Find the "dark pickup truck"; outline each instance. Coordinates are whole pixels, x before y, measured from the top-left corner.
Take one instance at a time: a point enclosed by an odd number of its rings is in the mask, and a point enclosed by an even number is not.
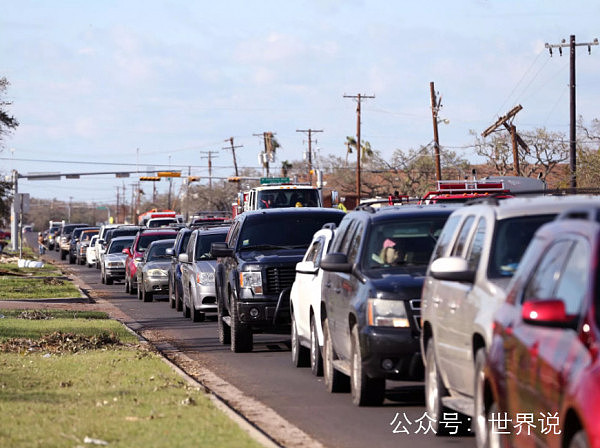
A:
[[[340,210],[323,208],[299,208],[266,209],[242,213],[235,218],[224,243],[212,243],[211,254],[217,258],[215,277],[217,304],[219,341],[223,344],[230,344],[233,352],[245,352],[253,350],[253,333],[284,333],[290,331],[289,294],[294,281],[296,264],[301,261],[314,233],[328,223],[338,224],[345,214]]]

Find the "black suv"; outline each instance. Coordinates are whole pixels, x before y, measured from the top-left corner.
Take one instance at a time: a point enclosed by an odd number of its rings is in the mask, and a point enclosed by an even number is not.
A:
[[[225,243],[212,243],[211,255],[218,257],[215,275],[219,341],[224,344],[231,344],[231,350],[235,352],[251,351],[253,347],[253,334],[258,332],[281,333],[290,331],[289,292],[294,281],[296,264],[301,261],[314,233],[328,223],[339,223],[345,214],[334,208],[294,208],[270,209],[246,212],[237,216],[231,226]]]
[[[323,353],[325,384],[330,392],[341,391],[348,388],[348,376],[350,380],[353,403],[360,406],[381,404],[385,400],[385,379],[422,379],[423,369],[419,345],[420,327],[420,298],[424,277],[432,251],[448,217],[456,207],[440,205],[408,206],[376,208],[365,206],[347,214],[336,231],[329,253],[322,260],[323,277],[321,294],[322,324],[324,338]]]

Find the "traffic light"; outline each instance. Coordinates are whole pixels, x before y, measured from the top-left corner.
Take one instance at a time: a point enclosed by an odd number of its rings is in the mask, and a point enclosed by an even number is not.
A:
[[[188,182],[192,182],[199,181],[200,179],[200,177],[198,176],[188,176]]]
[[[160,177],[181,177],[181,173],[180,172],[170,171],[165,171],[161,172],[157,172],[157,176]]]
[[[228,177],[228,182],[240,182],[240,177]]]
[[[160,177],[156,176],[143,176],[138,179],[141,181],[160,181]]]

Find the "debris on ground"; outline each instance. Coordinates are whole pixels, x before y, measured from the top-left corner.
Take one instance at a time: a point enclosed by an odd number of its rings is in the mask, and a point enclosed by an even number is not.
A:
[[[26,310],[22,312],[17,316],[18,319],[37,320],[49,320],[55,318],[51,314],[45,311],[41,310]]]
[[[116,346],[123,345],[118,338],[113,333],[109,334],[105,332],[98,335],[88,336],[80,335],[72,333],[65,333],[58,331],[47,335],[39,339],[19,338],[14,338],[0,343],[0,352],[18,352],[16,353],[29,352],[64,353],[74,353],[85,350],[101,349],[107,346]]]

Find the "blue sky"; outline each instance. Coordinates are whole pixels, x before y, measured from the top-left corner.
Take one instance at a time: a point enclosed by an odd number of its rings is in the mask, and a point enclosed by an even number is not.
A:
[[[524,106],[514,122],[522,130],[545,127],[552,131],[569,132],[569,54],[550,56],[543,43],[557,43],[574,33],[579,43],[599,38],[600,3],[596,1],[565,1],[467,0],[415,2],[382,0],[222,1],[4,1],[0,18],[0,74],[11,82],[6,98],[14,103],[9,110],[21,123],[17,131],[5,141],[0,156],[0,172],[90,172],[173,167],[201,176],[208,174],[206,151],[219,153],[213,160],[214,176],[233,175],[233,160],[224,140],[235,137],[239,165],[257,167],[262,141],[253,135],[272,130],[281,145],[274,168],[284,160],[301,160],[307,137],[296,129],[319,129],[316,147],[321,157],[345,154],[344,139],[356,131],[356,104],[343,96],[361,93],[376,97],[363,102],[362,137],[388,157],[397,149],[418,148],[432,141],[429,83],[433,81],[443,100],[440,115],[451,123],[440,125],[440,145],[472,160],[470,129],[480,132],[517,104]],[[20,191],[42,198],[69,198],[100,202],[116,200],[116,186],[130,186],[137,178],[119,179],[106,175],[59,181],[20,181]],[[577,110],[587,120],[600,117],[597,107],[600,91],[600,47],[593,47],[591,56],[580,46],[577,51]]]

